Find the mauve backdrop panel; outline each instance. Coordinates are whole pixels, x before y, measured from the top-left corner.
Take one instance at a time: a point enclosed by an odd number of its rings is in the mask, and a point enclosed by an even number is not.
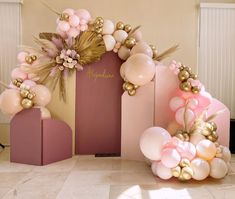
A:
[[[113,153],[120,154],[121,144],[121,97],[123,93],[122,85],[123,81],[120,75],[120,67],[122,62],[116,54],[112,52],[108,52],[102,56],[101,60],[95,63],[85,66],[83,72],[77,72],[76,83],[76,131],[75,146],[76,154],[109,154]]]

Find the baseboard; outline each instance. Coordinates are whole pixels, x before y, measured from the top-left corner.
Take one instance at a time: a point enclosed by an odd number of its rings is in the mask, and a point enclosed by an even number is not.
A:
[[[231,119],[230,124],[230,151],[233,153],[235,153],[235,119]]]

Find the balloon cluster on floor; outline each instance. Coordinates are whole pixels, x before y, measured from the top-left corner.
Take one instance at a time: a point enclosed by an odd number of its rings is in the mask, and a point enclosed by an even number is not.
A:
[[[170,67],[174,73],[178,76],[179,82],[179,88],[175,91],[174,96],[169,102],[169,107],[175,115],[174,125],[170,124],[167,130],[160,127],[152,127],[145,130],[140,139],[140,148],[145,157],[149,159],[152,163],[151,167],[153,174],[164,180],[169,179],[173,177],[177,178],[181,181],[186,181],[191,179],[198,180],[204,180],[209,176],[218,179],[225,177],[229,170],[229,163],[231,158],[231,154],[228,148],[219,144],[217,131],[217,127],[213,120],[217,115],[223,112],[222,110],[208,117],[206,111],[211,102],[212,98],[210,94],[207,92],[202,84],[192,72],[191,69],[173,61]],[[187,89],[181,84],[183,83],[187,84]]]

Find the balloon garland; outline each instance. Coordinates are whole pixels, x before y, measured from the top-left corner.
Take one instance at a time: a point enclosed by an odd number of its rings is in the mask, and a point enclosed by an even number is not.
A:
[[[165,180],[175,177],[182,181],[186,181],[191,179],[198,180],[203,180],[209,176],[218,179],[225,177],[229,169],[229,162],[231,158],[231,154],[228,148],[219,144],[216,124],[212,120],[219,114],[223,113],[223,110],[220,111],[208,117],[206,115],[206,111],[211,102],[212,96],[206,92],[204,87],[202,84],[192,72],[190,68],[184,66],[180,63],[173,61],[170,66],[170,68],[174,74],[178,76],[179,82],[179,88],[175,91],[175,95],[169,102],[169,107],[175,114],[175,120],[179,126],[184,127],[178,129],[170,134],[167,130],[160,127],[152,127],[144,131],[140,139],[140,148],[145,157],[152,161],[152,166],[151,166],[153,174]]]
[[[23,51],[18,54],[19,67],[15,68],[11,74],[12,81],[9,86],[0,82],[6,89],[0,96],[0,108],[2,112],[10,115],[14,115],[24,109],[40,106],[43,118],[50,117],[50,112],[44,107],[51,101],[51,94],[48,88],[42,84],[50,84],[53,90],[58,84],[60,89],[60,96],[65,102],[66,98],[65,84],[67,76],[76,71],[82,71],[84,67],[88,64],[98,61],[106,51],[112,51],[117,53],[118,57],[124,61],[120,68],[120,74],[124,81],[123,88],[131,96],[135,95],[138,88],[150,82],[154,78],[156,64],[176,50],[177,46],[171,48],[160,54],[157,51],[155,46],[149,45],[142,40],[142,34],[138,27],[134,28],[130,25],[119,21],[115,24],[110,20],[99,17],[93,19],[88,11],[84,9],[66,9],[61,13],[57,12],[50,8],[58,15],[56,33],[40,33],[39,38],[35,38],[35,41],[39,46],[38,50],[31,47],[25,47]],[[153,173],[163,179],[169,179],[175,177],[182,181],[193,179],[198,180],[202,180],[210,176],[214,178],[222,178],[228,173],[228,165],[231,158],[231,154],[228,148],[218,144],[217,126],[212,120],[219,112],[207,118],[205,112],[211,102],[211,98],[210,94],[206,92],[204,87],[190,68],[174,61],[170,66],[173,73],[177,75],[179,80],[179,88],[175,91],[175,95],[169,102],[169,107],[175,115],[175,119],[179,125],[184,127],[177,130],[172,138],[167,130],[160,127],[153,127],[146,130],[143,134],[140,140],[140,146],[141,150],[146,157],[152,161],[152,169]]]

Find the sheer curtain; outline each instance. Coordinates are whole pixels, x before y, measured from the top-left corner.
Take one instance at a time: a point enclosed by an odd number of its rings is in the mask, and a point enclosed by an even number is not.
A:
[[[10,73],[12,69],[16,67],[17,63],[17,58],[16,60],[18,48],[21,43],[21,7],[22,1],[20,0],[0,0],[0,80],[6,83],[10,83]],[[5,116],[0,112],[0,124],[7,123],[9,123],[9,118]],[[0,88],[0,93],[4,90],[1,86]]]
[[[213,96],[221,101],[228,106],[231,112],[231,117],[235,119],[235,4],[202,3],[200,6],[200,22],[199,26],[200,30],[199,37],[199,63],[198,72],[200,79],[205,85],[207,89]]]

